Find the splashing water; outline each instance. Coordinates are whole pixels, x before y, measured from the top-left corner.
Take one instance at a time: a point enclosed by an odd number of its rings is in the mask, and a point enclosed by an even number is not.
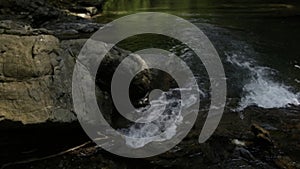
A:
[[[250,72],[251,76],[250,82],[243,86],[243,90],[245,94],[241,99],[239,106],[234,110],[241,111],[249,106],[254,105],[264,108],[278,108],[285,107],[289,105],[300,105],[300,94],[291,92],[290,87],[279,83],[275,82],[269,78],[271,73],[275,73],[272,69],[255,65],[254,61],[250,60],[246,61],[243,57],[235,54],[230,55],[226,53],[227,57],[227,61],[232,64],[244,69],[248,70]]]
[[[168,140],[172,138],[176,135],[176,130],[178,126],[182,123],[183,119],[181,112],[181,106],[189,107],[197,102],[197,98],[192,95],[185,101],[177,97],[180,90],[192,90],[188,88],[182,89],[172,89],[167,92],[163,92],[161,96],[154,100],[150,101],[150,106],[145,107],[138,110],[139,113],[143,113],[144,110],[148,109],[149,114],[143,114],[140,120],[143,121],[147,119],[152,122],[146,123],[136,123],[127,129],[122,129],[122,132],[126,135],[125,140],[127,145],[133,148],[140,148],[144,146],[149,143],[156,141],[164,141]]]

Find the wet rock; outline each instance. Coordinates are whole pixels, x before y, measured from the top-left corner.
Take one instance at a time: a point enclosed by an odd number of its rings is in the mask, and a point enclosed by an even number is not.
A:
[[[20,21],[5,20],[1,20],[3,21],[0,21],[0,28],[2,29],[9,30],[13,29],[18,30],[24,30],[24,31],[32,29],[30,25]]]
[[[111,80],[114,73],[116,69],[123,59],[130,55],[131,52],[115,47],[113,47],[107,54],[99,66],[99,70],[98,70],[96,79],[96,83],[102,91],[110,93],[111,87]],[[132,83],[136,87],[136,91],[135,95],[139,96],[141,98],[145,96],[147,91],[150,87],[150,76],[146,71],[136,76]],[[61,42],[61,46],[64,50],[64,55],[68,55],[73,56],[73,58],[77,57],[81,49],[86,41],[86,39],[75,39],[73,40],[65,40]],[[128,67],[136,66],[136,68],[141,70],[147,68],[147,64],[137,55],[133,55],[134,60],[130,61],[131,65],[128,65]],[[106,51],[105,46],[102,46],[104,48],[101,50],[101,46],[96,46],[95,49],[99,50],[97,51]],[[86,62],[82,60],[81,62]]]
[[[22,18],[22,20],[33,24],[34,25],[38,25],[46,21],[50,20],[54,20],[58,18],[58,17],[62,15],[62,12],[58,9],[54,7],[46,0],[11,0],[4,2],[2,2],[6,0],[1,0],[2,8],[5,9],[5,10],[2,16],[7,19],[13,19],[15,20],[19,18]]]
[[[102,25],[93,22],[80,17],[82,13],[77,13],[71,12],[67,9],[73,9],[76,11],[84,10],[87,15],[91,16],[97,14],[102,6],[103,1],[99,1],[91,3],[84,2],[70,1],[63,2],[54,0],[8,0],[10,1],[1,0],[1,7],[0,20],[10,20],[11,23],[5,22],[0,24],[0,32],[3,32],[9,34],[27,35],[32,34],[51,34],[60,37],[68,36],[72,36],[72,38],[79,38],[80,34],[85,33],[90,33],[94,32],[99,29]],[[80,6],[80,4],[86,4],[89,6]]]
[[[271,146],[273,146],[274,145],[269,132],[261,127],[257,124],[252,124],[251,129],[251,130],[255,136],[258,142],[264,145]]]
[[[45,29],[52,31],[54,35],[60,39],[73,39],[84,38],[86,33],[86,37],[88,37],[93,33],[103,26],[102,24],[96,23],[91,22],[82,20],[74,21],[67,21],[67,22],[63,20],[62,21],[48,22],[42,25],[42,27],[47,28]]]
[[[236,154],[233,154],[237,157],[241,157],[249,161],[251,161],[255,160],[255,158],[247,149],[240,147],[236,147],[234,151],[235,151],[234,153]]]
[[[90,12],[88,13],[95,14],[99,12],[102,11],[102,7],[104,2],[104,0],[71,0],[65,1],[55,0],[51,0],[52,3],[56,6],[60,8],[65,9],[79,13]]]
[[[123,59],[130,55],[135,59],[130,60],[130,64],[125,67],[141,70],[146,69],[147,69],[147,65],[143,59],[141,59],[141,57],[137,55],[131,55],[129,51],[127,51],[117,48],[113,48],[106,56],[101,64],[97,73],[97,78],[96,82],[102,90],[111,92],[110,91],[111,85],[110,83],[112,79],[114,73],[116,69]],[[150,76],[147,71],[141,71],[143,72],[139,74],[132,80],[132,85],[135,86],[135,90],[131,93],[132,97],[136,98],[135,102],[136,101],[146,96],[147,92],[149,92],[150,86]],[[123,76],[126,76],[125,72]]]
[[[95,7],[85,7],[77,6],[69,9],[71,13],[72,12],[86,14],[90,16],[90,17],[97,14],[98,13],[98,9]]]
[[[282,169],[295,169],[300,168],[300,165],[292,161],[289,157],[285,156],[278,156],[275,161],[275,163],[277,166],[278,167]]]
[[[266,130],[271,131],[275,131],[279,130],[275,127],[271,125],[266,123],[267,124],[261,124],[261,128],[262,127]]]
[[[30,25],[23,22],[17,21],[7,20],[3,20],[1,21],[0,22],[0,28],[2,29],[2,33],[10,34],[21,35],[25,35],[29,34],[29,33],[32,29]]]
[[[42,28],[35,29],[31,27],[31,25],[27,23],[21,21],[5,20],[1,20],[0,22],[0,26],[1,34],[19,35],[21,36],[26,35],[32,35],[49,34],[54,34],[52,31]]]
[[[111,93],[111,81],[114,74],[118,66],[122,61],[124,59],[132,53],[129,52],[116,47],[113,47],[106,55],[99,66],[96,78],[96,84],[97,88],[96,92],[99,105],[102,113],[106,119],[108,121],[118,125],[114,126],[125,126],[129,124],[127,120],[118,113],[112,102]],[[143,71],[133,78],[131,85],[134,90],[129,91],[131,96],[133,105],[138,105],[141,99],[144,99],[149,91],[150,87],[150,76],[147,71]],[[79,53],[82,47],[86,41],[86,39],[78,39],[74,40],[66,40],[62,41],[61,45],[64,50],[64,55],[70,55],[75,59]],[[137,55],[132,55],[133,59],[129,59],[129,65],[126,66],[132,68],[139,70],[146,69],[147,65],[144,60]],[[91,50],[95,49],[99,52],[104,52],[107,50],[104,43],[103,45],[98,45],[94,47],[92,46],[88,46]],[[87,58],[81,58],[77,61],[84,65],[88,65],[95,62]],[[128,74],[124,73],[124,77]]]
[[[104,25],[96,23],[84,20],[67,20],[69,21],[63,20],[57,20],[52,22],[48,21],[41,25],[41,28],[32,28],[32,26],[26,22],[10,20],[1,20],[0,23],[0,33],[2,34],[21,35],[19,36],[30,35],[37,35],[44,34],[53,35],[59,38],[60,39],[71,39],[87,37],[91,36],[91,34],[95,32]]]
[[[246,142],[238,140],[239,139],[233,139],[232,141],[232,145],[233,143],[234,145],[243,147],[246,146]]]
[[[96,15],[98,13],[98,9],[95,7],[86,7],[85,9],[92,15]]]

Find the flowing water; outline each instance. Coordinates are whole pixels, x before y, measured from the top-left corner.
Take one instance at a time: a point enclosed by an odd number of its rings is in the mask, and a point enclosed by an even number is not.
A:
[[[96,18],[98,22],[105,23],[126,15],[139,12],[164,12],[176,15],[184,18],[196,25],[205,33],[214,45],[218,52],[224,65],[227,80],[228,90],[228,103],[232,105],[232,109],[236,111],[243,111],[247,106],[255,105],[264,108],[279,108],[291,105],[300,105],[300,3],[295,1],[271,0],[266,0],[262,1],[254,0],[247,1],[243,0],[108,0],[104,7],[103,15]],[[133,51],[147,47],[159,47],[174,52],[182,59],[190,65],[193,72],[199,78],[198,82],[202,92],[201,96],[205,98],[209,96],[209,88],[205,79],[206,75],[205,69],[201,63],[193,58],[193,52],[183,45],[171,40],[167,40],[153,35],[146,37],[133,37],[122,42],[121,46],[126,49]],[[129,135],[139,135],[143,134],[133,129],[128,131]],[[133,145],[133,147],[139,147],[147,143],[134,143],[129,140],[129,144]],[[147,126],[142,129],[149,130],[154,126]],[[176,122],[178,115],[173,118]],[[169,137],[165,135],[165,140]]]

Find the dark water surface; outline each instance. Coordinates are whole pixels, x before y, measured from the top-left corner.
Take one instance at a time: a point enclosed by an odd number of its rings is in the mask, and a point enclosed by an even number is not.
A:
[[[270,0],[261,1],[253,0],[250,1],[238,0],[132,0],[109,0],[104,7],[103,15],[95,19],[99,22],[105,23],[126,15],[139,12],[164,12],[176,15],[184,18],[198,26],[209,38],[215,46],[223,62],[228,80],[228,98],[237,98],[239,103],[236,107],[239,111],[250,105],[257,105],[265,108],[284,107],[290,104],[299,104],[300,81],[300,43],[300,2],[292,1]],[[157,40],[157,37],[147,37],[151,42],[145,42],[145,38],[138,37],[127,39],[125,43],[120,44],[124,48],[134,51],[143,47],[160,46],[174,52],[179,52],[179,57],[184,58],[190,56],[183,46],[176,44],[169,43],[171,41]],[[184,60],[190,63],[195,74],[203,74],[201,66],[203,66],[195,61],[190,61]],[[201,86],[205,92],[206,85]]]

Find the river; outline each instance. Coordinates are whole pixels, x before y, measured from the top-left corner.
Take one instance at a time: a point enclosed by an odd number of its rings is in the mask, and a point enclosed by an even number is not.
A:
[[[248,1],[226,0],[147,0],[109,0],[104,6],[102,15],[96,18],[99,23],[105,23],[126,15],[141,12],[163,12],[173,14],[188,20],[199,27],[208,37],[212,41],[220,56],[224,65],[227,79],[228,91],[228,103],[234,106],[231,108],[239,112],[251,105],[256,105],[263,108],[276,108],[288,106],[290,104],[299,105],[300,79],[300,53],[299,49],[300,35],[300,3],[295,1],[267,0],[263,2],[256,0]],[[192,54],[181,45],[169,43],[158,37],[150,36],[146,42],[143,38],[132,38],[122,43],[122,47],[132,51],[146,47],[155,45],[170,51],[179,51],[180,58],[185,58],[190,57],[184,61],[190,62],[191,66],[199,76],[199,79],[206,79],[200,74],[205,74],[201,64],[192,60]],[[205,82],[200,80],[204,85],[200,86],[205,92]]]
[[[88,169],[97,168],[191,168],[294,168],[300,168],[300,147],[299,143],[300,133],[300,105],[300,52],[299,48],[300,36],[300,3],[292,0],[233,0],[107,0],[100,15],[93,19],[100,23],[106,23],[126,15],[141,12],[163,12],[173,14],[188,20],[200,28],[212,42],[219,54],[225,69],[228,90],[226,111],[218,128],[209,140],[202,144],[198,144],[198,138],[202,125],[197,123],[186,138],[179,144],[166,153],[151,158],[139,159],[124,158],[110,153],[92,144],[86,134],[77,121],[71,124],[55,123],[28,125],[21,130],[14,128],[3,133],[1,158],[0,163],[7,163],[2,168],[84,168]],[[203,100],[209,100],[209,82],[205,68],[201,62],[196,59],[192,51],[178,42],[163,36],[151,35],[142,35],[128,38],[117,45],[132,52],[149,47],[157,47],[173,52],[188,64],[197,78]],[[126,132],[134,136],[141,137],[149,131],[146,124],[144,132],[130,127]],[[143,142],[130,142],[126,145],[137,148],[156,140],[150,139]],[[253,123],[260,125],[263,129],[258,133],[249,131]],[[2,124],[4,129],[15,123],[7,122]],[[203,122],[207,116],[201,114],[198,118]],[[207,110],[206,104],[202,104],[200,109]],[[167,132],[171,138],[176,131]],[[176,113],[168,123],[177,118]],[[156,111],[155,105],[151,110]],[[169,138],[163,138],[160,142]],[[75,145],[85,143],[80,146]]]

